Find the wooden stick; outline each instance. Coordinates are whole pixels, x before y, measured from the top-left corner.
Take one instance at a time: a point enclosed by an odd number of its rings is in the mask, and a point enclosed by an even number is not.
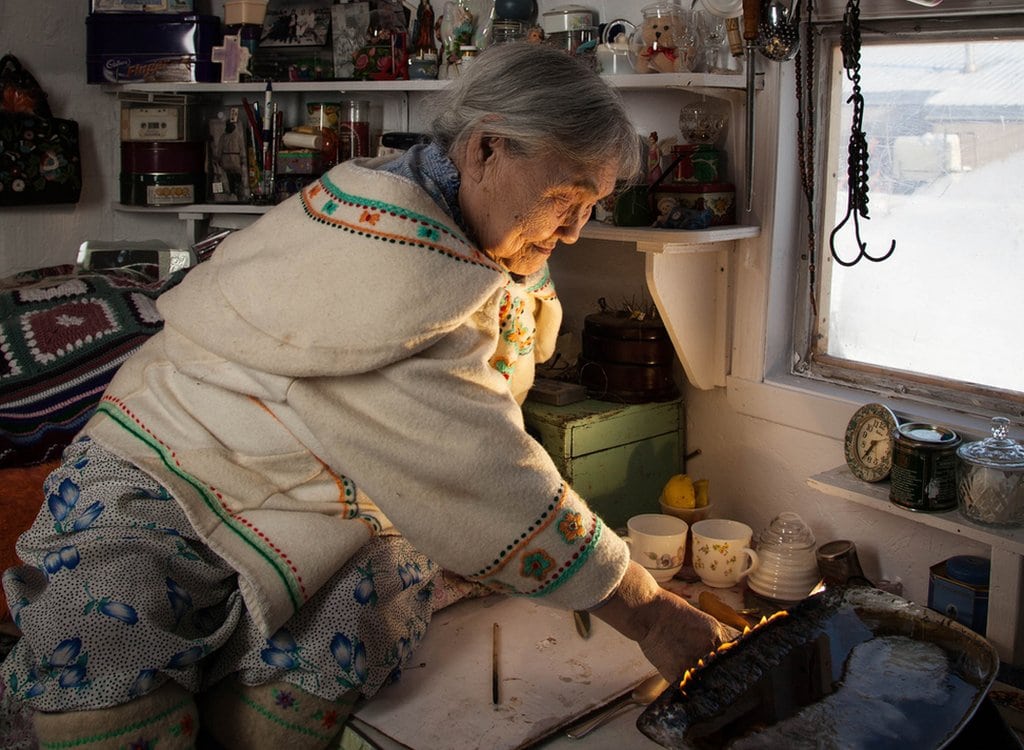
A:
[[[496,621],[493,625],[492,634],[492,701],[496,706],[499,702],[499,683],[498,660],[498,650],[499,626]]]

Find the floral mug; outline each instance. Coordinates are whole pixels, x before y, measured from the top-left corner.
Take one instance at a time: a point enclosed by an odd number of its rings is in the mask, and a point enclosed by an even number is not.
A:
[[[646,568],[659,583],[668,581],[681,569],[684,557],[688,527],[685,521],[667,514],[649,513],[631,517],[627,523],[628,534],[624,538],[630,548],[632,559]]]
[[[707,519],[694,523],[692,529],[692,555],[694,570],[706,585],[719,588],[728,588],[737,584],[759,566],[758,554],[751,548],[752,528],[743,523],[725,519]]]

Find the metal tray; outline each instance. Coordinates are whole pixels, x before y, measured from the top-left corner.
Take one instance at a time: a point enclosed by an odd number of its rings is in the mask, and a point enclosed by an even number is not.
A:
[[[808,598],[784,614],[757,627],[727,648],[710,656],[646,708],[636,723],[641,732],[665,747],[701,750],[708,748],[788,748],[892,750],[942,748],[949,744],[977,709],[998,673],[999,657],[987,640],[946,616],[871,587],[837,587]]]

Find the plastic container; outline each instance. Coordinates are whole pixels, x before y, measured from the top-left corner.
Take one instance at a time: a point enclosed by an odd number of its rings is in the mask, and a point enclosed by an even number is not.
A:
[[[1005,527],[1024,526],[1024,446],[1008,437],[1009,419],[997,416],[991,421],[992,436],[980,441],[961,444],[957,450],[956,483],[958,509],[966,518],[982,524]]]
[[[268,0],[226,0],[224,4],[224,25],[238,25],[245,24],[262,25],[266,14]]]

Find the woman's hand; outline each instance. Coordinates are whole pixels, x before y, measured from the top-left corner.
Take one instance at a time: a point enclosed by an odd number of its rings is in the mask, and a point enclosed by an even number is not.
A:
[[[738,632],[691,605],[682,598],[660,587],[647,570],[632,561],[619,587],[611,598],[591,613],[639,644],[644,654],[669,682],[681,678],[686,669],[695,666],[698,660],[716,649],[719,644],[737,637]]]

